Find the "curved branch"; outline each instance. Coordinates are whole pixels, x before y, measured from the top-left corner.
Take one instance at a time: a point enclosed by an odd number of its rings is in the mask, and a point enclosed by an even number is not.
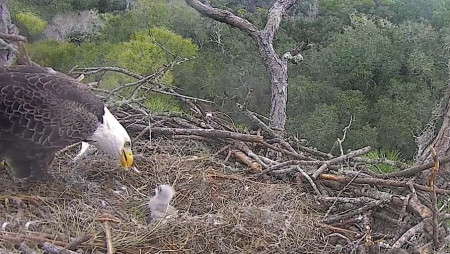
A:
[[[236,15],[229,11],[216,8],[206,5],[197,0],[185,0],[187,4],[196,10],[203,15],[213,19],[220,22],[225,23],[238,28],[243,31],[249,34],[253,37],[257,35],[258,29],[257,27],[247,20]]]

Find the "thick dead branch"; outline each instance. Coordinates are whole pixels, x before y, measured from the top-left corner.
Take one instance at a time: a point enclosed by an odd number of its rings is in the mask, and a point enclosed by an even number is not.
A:
[[[232,152],[237,160],[238,161],[243,163],[249,167],[254,173],[261,172],[262,170],[262,168],[260,164],[252,160],[246,155],[242,152],[238,150],[232,150]]]
[[[203,15],[204,15],[220,22],[225,23],[238,28],[243,31],[249,34],[253,37],[257,36],[258,28],[251,23],[247,20],[242,18],[235,15],[230,11],[218,9],[204,4],[197,0],[186,0],[186,3]]]
[[[233,132],[220,130],[210,129],[191,129],[171,128],[167,128],[153,127],[151,132],[167,135],[195,135],[212,138],[228,138],[245,141],[252,142],[257,142],[259,143],[263,142],[263,137],[254,135],[244,134]]]
[[[372,184],[380,186],[391,187],[408,187],[409,183],[405,181],[387,180],[383,179],[371,178],[359,178],[353,179],[352,177],[344,176],[340,176],[328,174],[321,174],[319,179],[326,180],[336,181],[342,183],[347,183],[353,180],[353,183],[358,184]],[[430,187],[413,183],[413,185],[416,189],[428,192],[432,191]],[[443,194],[450,194],[450,190],[436,188],[436,193]]]
[[[416,175],[416,174],[420,172],[431,168],[434,167],[434,162],[430,162],[424,164],[415,166],[407,169],[405,170],[382,174],[377,174],[374,176],[381,178],[386,178],[405,177],[412,177]],[[438,159],[440,164],[442,164],[446,163],[450,161],[450,156],[446,156],[439,159]]]

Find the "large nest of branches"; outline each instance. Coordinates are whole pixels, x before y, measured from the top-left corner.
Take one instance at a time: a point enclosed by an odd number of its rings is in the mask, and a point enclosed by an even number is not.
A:
[[[330,248],[322,232],[317,230],[318,214],[313,210],[301,184],[270,183],[256,181],[246,178],[241,169],[227,166],[213,155],[214,150],[198,142],[183,140],[173,142],[166,140],[154,140],[151,145],[144,141],[136,142],[137,161],[140,173],[118,169],[116,163],[106,160],[104,154],[94,154],[74,164],[71,159],[75,154],[75,148],[60,154],[51,168],[52,181],[33,183],[24,183],[12,180],[6,172],[2,171],[2,187],[0,209],[0,221],[2,225],[0,247],[6,249],[25,248],[23,242],[30,248],[66,247],[71,241],[82,239],[86,242],[76,246],[85,252],[106,251],[105,232],[105,219],[111,219],[109,229],[114,250],[123,253],[177,251],[181,253],[258,253],[327,253]],[[177,190],[172,204],[178,211],[175,216],[152,222],[148,220],[146,205],[155,186],[162,183],[171,184]]]
[[[248,117],[257,130],[251,131],[238,130],[221,112],[203,109],[197,103],[206,101],[179,94],[159,81],[172,64],[148,76],[141,76],[119,68],[93,68],[79,70],[78,74],[101,74],[108,71],[120,72],[137,80],[108,91],[90,84],[105,100],[132,137],[137,171],[122,171],[99,150],[73,161],[80,145],[75,145],[59,153],[50,170],[53,180],[33,183],[14,179],[6,169],[1,170],[0,209],[0,253],[16,249],[29,254],[36,248],[51,253],[92,252],[153,253],[166,251],[184,253],[432,253],[446,253],[446,245],[450,238],[446,222],[450,217],[445,196],[450,193],[445,184],[440,184],[439,165],[450,161],[450,157],[438,158],[433,150],[426,164],[412,166],[402,162],[367,158],[370,146],[344,153],[342,147],[348,126],[336,141],[340,154],[332,155],[307,147],[296,138],[286,138],[270,128],[243,104],[236,104],[237,111]],[[153,190],[159,184],[171,184],[177,192],[171,205],[178,211],[156,220],[149,220],[146,207]],[[152,113],[141,104],[150,91],[173,95],[186,105],[186,113]],[[378,169],[387,166],[394,172],[386,173]]]

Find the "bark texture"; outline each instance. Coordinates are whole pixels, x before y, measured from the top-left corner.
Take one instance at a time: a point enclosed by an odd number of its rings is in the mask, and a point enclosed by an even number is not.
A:
[[[13,40],[9,41],[8,39],[3,37],[4,38],[0,38],[0,44],[1,48],[0,55],[0,66],[9,66],[15,61],[17,52],[16,45],[17,43]],[[18,35],[18,30],[11,22],[9,13],[7,9],[7,0],[0,0],[0,33],[5,34],[7,38],[11,35]]]
[[[235,15],[228,11],[212,7],[197,0],[185,0],[187,4],[194,8],[203,15],[221,22],[238,28],[246,33],[254,39],[258,45],[259,51],[266,69],[269,75],[271,84],[271,97],[270,120],[270,127],[281,132],[285,131],[287,96],[288,86],[287,63],[289,59],[284,57],[280,57],[275,51],[273,45],[274,38],[282,20],[283,16],[289,8],[300,0],[280,0],[276,1],[269,11],[267,23],[263,29],[259,29],[253,24],[247,20]]]

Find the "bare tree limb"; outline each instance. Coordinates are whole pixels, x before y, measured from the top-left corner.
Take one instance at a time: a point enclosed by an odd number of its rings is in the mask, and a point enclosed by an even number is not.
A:
[[[223,23],[225,23],[238,28],[243,31],[247,33],[253,37],[257,36],[258,28],[247,20],[235,15],[230,11],[218,9],[204,4],[197,0],[186,0],[186,3],[203,15]]]

